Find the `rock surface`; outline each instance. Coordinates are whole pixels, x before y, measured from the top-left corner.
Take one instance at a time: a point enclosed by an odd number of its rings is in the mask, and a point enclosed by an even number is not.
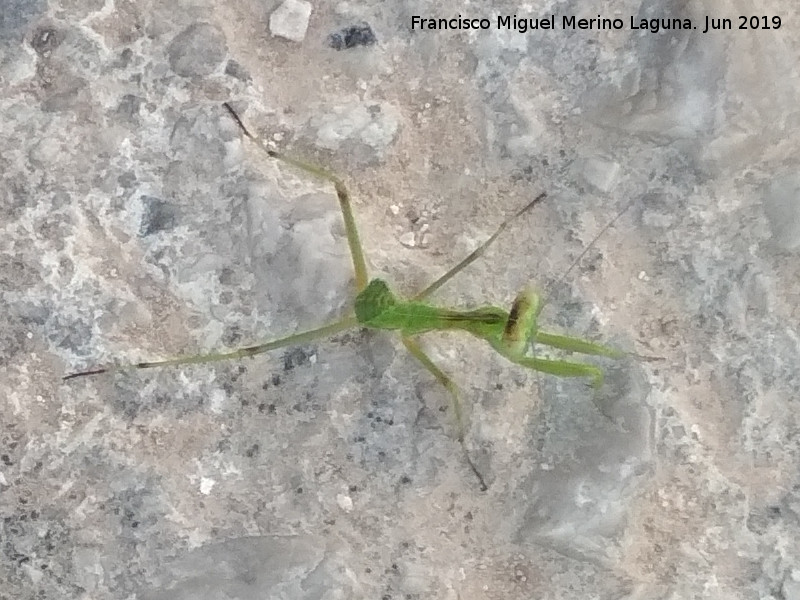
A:
[[[0,595],[12,598],[270,598],[515,599],[796,598],[800,587],[800,333],[798,235],[798,102],[796,5],[778,0],[759,10],[784,20],[779,30],[737,30],[742,2],[726,4],[734,29],[703,33],[705,12],[698,2],[611,2],[601,10],[626,22],[622,30],[564,30],[559,12],[555,31],[497,28],[497,15],[542,18],[551,14],[539,5],[394,2],[319,4],[295,44],[271,36],[277,2],[14,2],[5,2],[0,20],[0,254],[0,432]],[[600,360],[606,384],[596,393],[584,381],[561,379],[511,365],[480,341],[458,333],[425,335],[422,346],[461,388],[469,421],[465,442],[490,487],[482,493],[461,451],[449,397],[393,334],[355,330],[249,359],[61,381],[63,374],[105,363],[140,361],[247,345],[329,323],[352,307],[352,265],[333,186],[269,158],[243,136],[221,103],[230,101],[264,142],[340,174],[348,184],[371,271],[410,296],[485,241],[505,217],[545,190],[548,200],[514,222],[485,254],[435,294],[436,303],[465,307],[508,304],[530,282],[548,297],[540,328],[590,338],[632,352],[628,360]],[[449,17],[488,17],[489,30],[412,30],[412,17]],[[357,23],[372,30],[378,42],[331,48],[330,35]],[[630,19],[690,18],[698,29],[631,30]]]

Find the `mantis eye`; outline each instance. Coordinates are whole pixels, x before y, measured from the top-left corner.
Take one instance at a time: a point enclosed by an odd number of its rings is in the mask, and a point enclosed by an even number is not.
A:
[[[518,294],[512,304],[503,334],[503,342],[514,352],[523,353],[529,339],[534,339],[536,331],[538,314],[541,310],[541,299],[535,292],[527,288]]]

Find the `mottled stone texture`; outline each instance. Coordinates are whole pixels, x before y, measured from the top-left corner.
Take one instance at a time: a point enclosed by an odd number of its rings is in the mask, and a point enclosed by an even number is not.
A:
[[[0,19],[0,597],[19,599],[519,599],[798,598],[800,593],[800,381],[799,138],[797,59],[800,41],[796,3],[774,0],[757,11],[784,19],[780,30],[739,31],[736,10],[753,10],[748,3],[612,2],[590,9],[626,21],[622,30],[563,30],[560,16],[584,9],[576,3],[314,2],[298,42],[272,36],[270,20],[281,2],[4,0]],[[352,308],[352,266],[332,185],[273,161],[246,139],[221,104],[231,101],[252,131],[284,152],[320,163],[346,179],[372,272],[410,296],[486,240],[503,218],[546,190],[548,200],[516,221],[482,257],[435,294],[436,302],[458,306],[507,305],[530,282],[548,298],[540,325],[631,351],[628,360],[599,360],[607,379],[601,390],[511,366],[480,342],[459,334],[425,336],[422,346],[459,385],[466,403],[466,445],[490,487],[483,493],[463,456],[447,394],[391,334],[354,331],[247,360],[61,381],[63,374],[113,361],[130,362],[245,345],[328,323]],[[412,31],[410,19],[458,16],[491,18],[488,31]],[[556,9],[557,30],[511,31],[495,27],[497,14],[544,17]],[[690,18],[699,29],[652,32],[629,29],[629,18]],[[331,34],[367,26],[372,42],[331,47]],[[733,19],[730,31],[702,32],[705,15]]]

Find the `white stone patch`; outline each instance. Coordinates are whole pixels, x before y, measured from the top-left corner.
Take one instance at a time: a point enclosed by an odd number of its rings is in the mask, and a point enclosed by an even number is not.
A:
[[[312,118],[310,124],[316,131],[316,145],[329,150],[338,150],[342,143],[349,140],[359,142],[380,153],[384,152],[396,137],[399,129],[400,119],[399,113],[394,107],[387,104],[375,104],[349,103],[349,104],[337,106],[325,113]]]
[[[595,157],[584,160],[583,166],[582,176],[587,183],[602,192],[609,192],[615,185],[619,174],[620,166],[617,162]]]
[[[210,410],[215,414],[220,414],[223,410],[226,400],[226,395],[224,391],[220,389],[216,389],[211,392],[210,397]]]
[[[416,243],[415,240],[415,236],[413,232],[407,232],[398,237],[401,244],[407,247],[415,247]]]
[[[340,508],[346,512],[349,512],[353,510],[353,503],[352,498],[346,495],[342,494],[337,494],[336,500]]]
[[[311,4],[302,0],[286,0],[271,14],[269,23],[270,31],[273,36],[282,37],[294,42],[302,42],[305,37],[312,8]]]
[[[201,477],[200,484],[200,492],[205,495],[209,495],[213,487],[216,483],[216,481],[210,478],[205,477]]]

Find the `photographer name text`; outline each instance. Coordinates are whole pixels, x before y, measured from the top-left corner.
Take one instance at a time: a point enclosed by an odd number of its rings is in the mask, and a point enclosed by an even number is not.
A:
[[[498,15],[493,18],[471,18],[460,15],[450,18],[429,18],[415,15],[411,17],[411,30],[487,30],[493,28],[523,33],[541,30],[619,30],[627,28],[631,30],[641,30],[653,33],[666,30],[698,29],[698,25],[689,18],[640,18],[632,16],[628,18],[614,17],[579,18],[574,15],[551,15],[544,17],[519,17],[515,15]],[[717,30],[748,29],[778,29],[781,25],[781,18],[777,16],[751,15],[732,18],[714,18],[706,15],[702,23],[702,34]]]

